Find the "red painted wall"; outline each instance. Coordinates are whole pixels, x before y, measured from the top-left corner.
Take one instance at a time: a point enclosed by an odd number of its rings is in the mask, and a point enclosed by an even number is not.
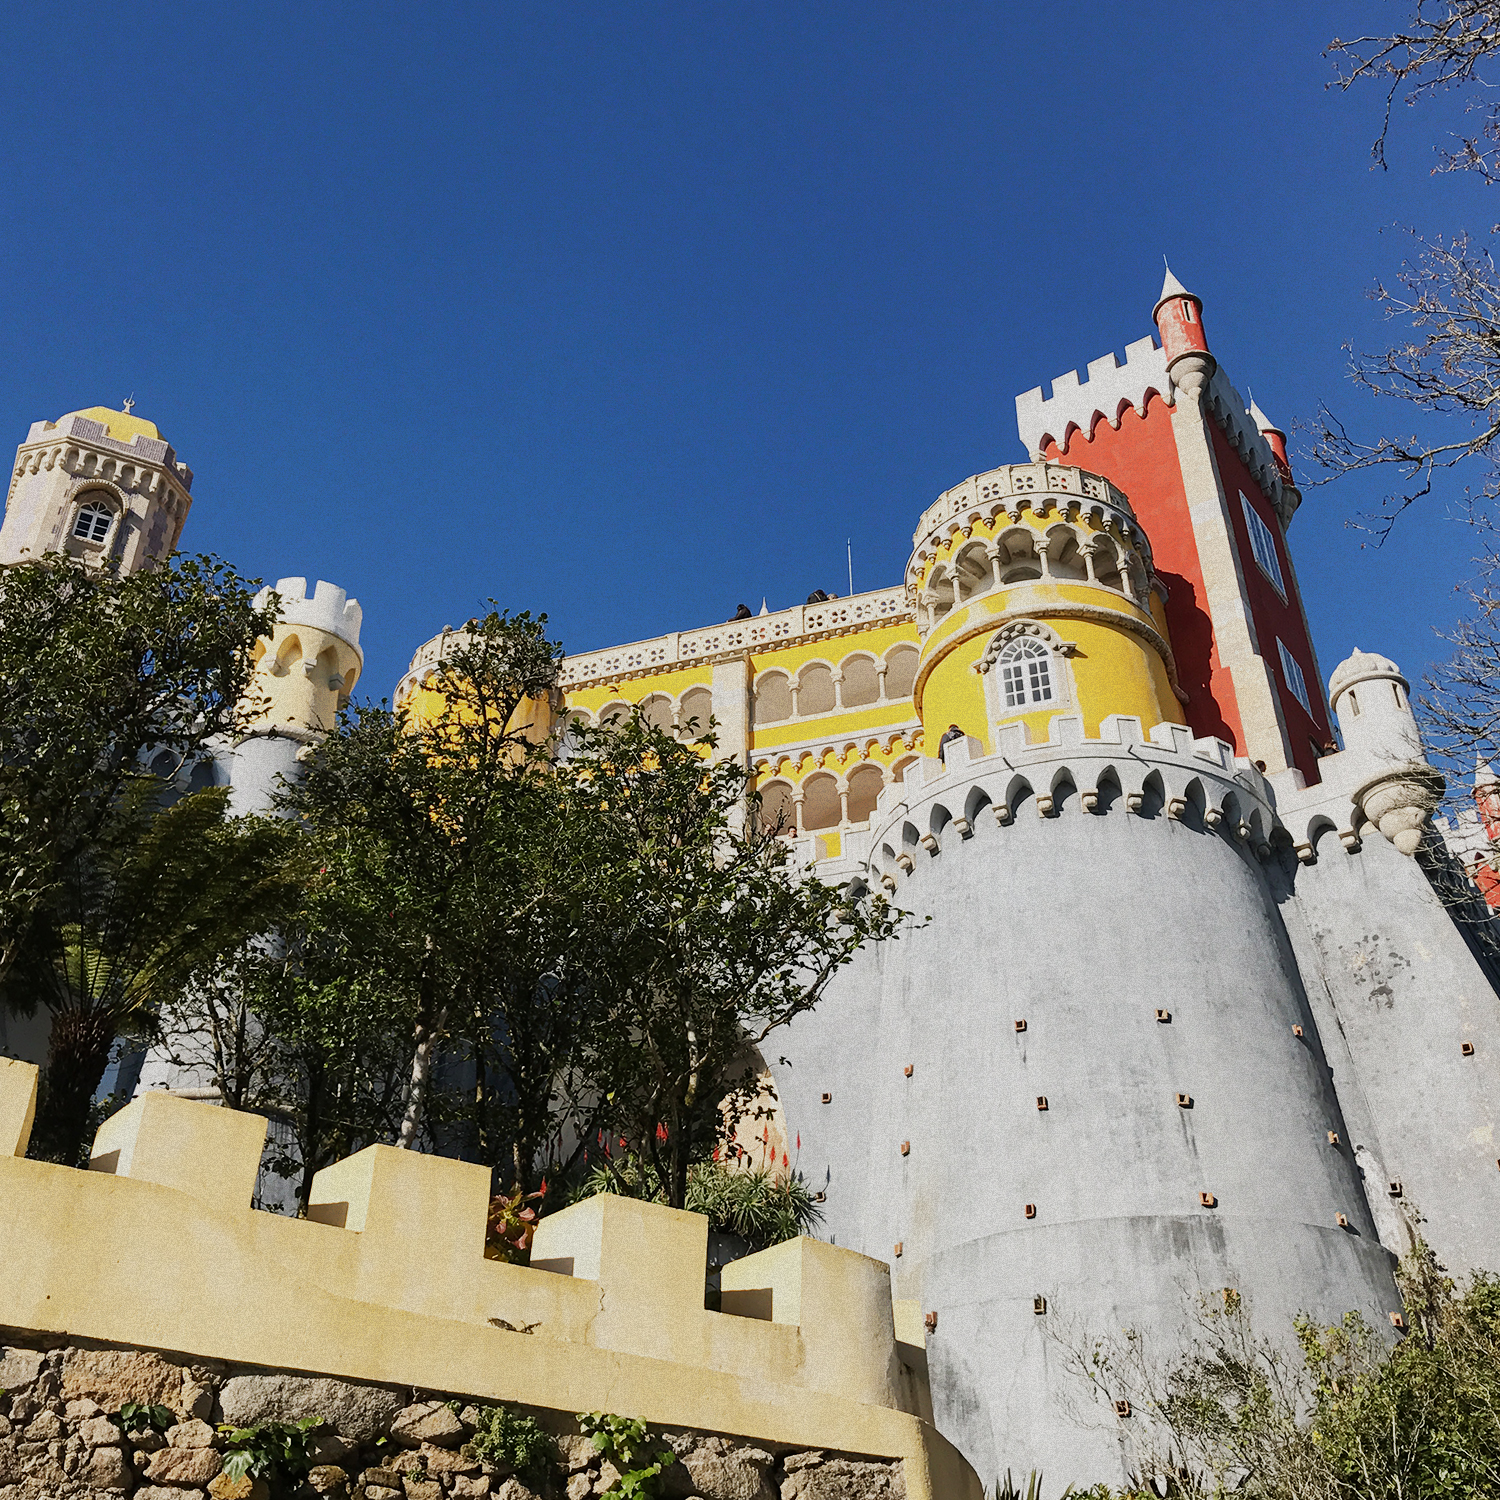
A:
[[[1332,740],[1323,685],[1320,681],[1290,565],[1284,536],[1272,507],[1217,424],[1211,426],[1215,457],[1226,497],[1258,647],[1270,667],[1288,736],[1293,760],[1310,785],[1320,781],[1318,747]],[[1287,594],[1285,600],[1256,562],[1239,495],[1243,494],[1274,537]],[[1308,713],[1287,686],[1276,642],[1279,637],[1301,668],[1313,713]]]
[[[1095,424],[1091,438],[1075,430],[1064,452],[1051,445],[1043,456],[1102,474],[1126,493],[1150,540],[1155,568],[1168,592],[1166,611],[1169,634],[1181,685],[1190,698],[1183,713],[1198,736],[1214,736],[1229,742],[1241,756],[1246,753],[1241,722],[1230,674],[1219,664],[1171,422],[1171,410],[1154,392],[1148,394],[1144,418],[1128,407],[1115,431],[1102,419]]]

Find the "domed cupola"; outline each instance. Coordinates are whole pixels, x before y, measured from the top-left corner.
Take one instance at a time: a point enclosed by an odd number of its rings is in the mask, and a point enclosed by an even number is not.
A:
[[[991,470],[943,494],[920,520],[906,577],[915,601],[922,648],[914,695],[930,747],[953,725],[991,747],[996,725],[1019,719],[1027,723],[1033,739],[1045,739],[1052,714],[1081,714],[1090,735],[1108,714],[1138,715],[1146,728],[1163,721],[1181,722],[1180,696],[1162,606],[1166,593],[1153,572],[1150,544],[1125,495],[1101,477],[1067,465],[1036,463]]]

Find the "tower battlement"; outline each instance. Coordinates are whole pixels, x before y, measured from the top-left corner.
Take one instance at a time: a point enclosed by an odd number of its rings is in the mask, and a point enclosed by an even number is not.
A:
[[[1126,346],[1124,363],[1112,352],[1087,364],[1087,378],[1081,381],[1076,369],[1053,378],[1050,397],[1038,386],[1015,397],[1019,435],[1034,459],[1041,460],[1053,445],[1059,453],[1067,453],[1075,431],[1091,438],[1095,425],[1102,420],[1116,431],[1127,409],[1144,418],[1148,399],[1154,394],[1169,407],[1175,407],[1178,389],[1167,367],[1166,355],[1154,338],[1148,336]],[[1253,474],[1261,490],[1287,522],[1296,507],[1291,498],[1296,492],[1286,483],[1271,442],[1264,434],[1260,422],[1217,363],[1204,392],[1207,409]]]
[[[351,599],[343,588],[322,580],[317,580],[313,593],[308,595],[306,577],[280,578],[272,588],[263,588],[255,597],[256,608],[264,608],[273,590],[279,597],[281,608],[279,624],[317,629],[336,637],[358,652],[363,610],[357,600]]]

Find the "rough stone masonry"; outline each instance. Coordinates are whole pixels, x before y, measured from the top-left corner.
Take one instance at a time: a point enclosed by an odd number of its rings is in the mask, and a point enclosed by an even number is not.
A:
[[[284,1492],[295,1500],[584,1500],[617,1493],[620,1472],[579,1431],[574,1414],[533,1407],[512,1409],[535,1418],[557,1440],[558,1460],[540,1480],[479,1459],[469,1445],[483,1404],[473,1397],[175,1358],[147,1350],[65,1343],[8,1331],[14,1343],[0,1346],[0,1500],[280,1500],[262,1479],[233,1479],[223,1471],[229,1430],[312,1419],[312,1467]],[[663,1500],[905,1500],[901,1462],[805,1450],[703,1432],[653,1429],[653,1435],[678,1458],[662,1475]],[[166,1407],[171,1422],[128,1421],[123,1409]]]

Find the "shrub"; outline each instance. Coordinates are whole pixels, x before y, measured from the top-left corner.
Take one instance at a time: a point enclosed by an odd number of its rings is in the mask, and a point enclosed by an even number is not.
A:
[[[558,1463],[558,1452],[555,1440],[532,1417],[516,1413],[502,1406],[480,1408],[473,1438],[465,1447],[469,1455],[498,1466],[506,1466],[538,1487],[548,1470]]]

